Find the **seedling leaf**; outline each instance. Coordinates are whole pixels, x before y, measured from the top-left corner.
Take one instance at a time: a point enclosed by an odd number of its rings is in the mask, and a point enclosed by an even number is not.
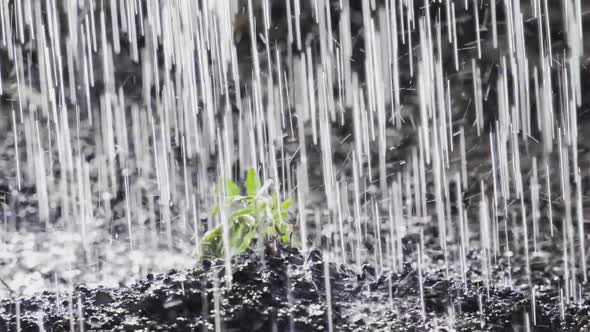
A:
[[[259,178],[254,168],[250,168],[248,171],[246,181],[246,185],[247,195],[250,196],[255,196],[260,188],[261,187],[261,183]]]
[[[205,234],[201,240],[200,244],[201,250],[201,256],[204,258],[222,257],[223,253],[223,242],[222,229],[221,225],[210,230]]]
[[[290,198],[289,198],[282,202],[281,207],[281,211],[287,211],[293,204],[293,200]]]
[[[233,198],[234,196],[238,196],[240,193],[240,189],[238,185],[234,182],[230,180],[226,180],[224,181],[222,180],[215,188],[214,192],[216,193],[214,194],[224,194],[229,198]],[[224,192],[219,191],[223,188],[226,191]]]

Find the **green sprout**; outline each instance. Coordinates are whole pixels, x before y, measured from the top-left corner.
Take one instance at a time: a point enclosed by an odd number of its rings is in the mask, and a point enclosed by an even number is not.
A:
[[[273,241],[278,244],[290,244],[293,227],[288,221],[288,210],[293,204],[293,200],[289,198],[281,202],[276,194],[269,195],[267,191],[271,182],[266,182],[263,187],[255,169],[251,168],[247,171],[246,184],[246,195],[241,195],[239,186],[234,181],[221,179],[215,189],[215,194],[221,196],[220,202],[214,209],[212,215],[215,218],[219,216],[222,208],[228,212],[228,216],[219,225],[205,233],[201,239],[200,246],[201,258],[224,257],[223,228],[224,221],[228,228],[228,238],[231,255],[237,255],[247,250],[258,240]]]

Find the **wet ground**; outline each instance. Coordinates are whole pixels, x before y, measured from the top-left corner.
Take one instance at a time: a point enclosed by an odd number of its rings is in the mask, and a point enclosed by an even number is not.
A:
[[[140,330],[159,331],[213,331],[217,326],[223,331],[328,331],[330,327],[335,331],[521,331],[527,327],[532,331],[579,331],[590,326],[590,300],[586,297],[579,303],[564,304],[552,283],[558,282],[541,266],[536,277],[547,285],[536,287],[534,305],[527,287],[501,287],[499,282],[487,287],[480,281],[481,273],[474,264],[469,272],[470,280],[465,284],[457,277],[446,277],[444,270],[423,273],[411,264],[407,264],[401,273],[377,273],[374,267],[366,265],[356,273],[344,266],[330,264],[326,268],[320,252],[314,250],[304,257],[296,249],[282,248],[278,251],[267,248],[264,255],[248,252],[232,260],[231,284],[227,278],[223,261],[202,261],[196,268],[159,274],[150,274],[128,287],[114,288],[94,288],[78,285],[70,292],[58,294],[48,292],[32,297],[0,301],[0,331],[39,331],[41,323],[46,331],[93,330],[132,331]],[[499,264],[492,274],[499,279],[504,271]],[[514,268],[514,278],[519,279],[519,270]],[[329,284],[323,277],[329,274]]]

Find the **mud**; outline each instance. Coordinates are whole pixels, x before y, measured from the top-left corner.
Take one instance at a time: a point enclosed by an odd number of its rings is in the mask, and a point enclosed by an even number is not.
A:
[[[446,276],[443,270],[424,273],[422,280],[423,297],[420,296],[419,271],[411,264],[407,264],[401,273],[377,273],[374,267],[366,265],[357,273],[345,266],[329,265],[330,287],[330,302],[326,296],[323,262],[321,252],[313,251],[304,257],[297,249],[286,248],[276,251],[266,248],[264,255],[250,251],[232,260],[231,285],[226,278],[224,262],[220,260],[204,261],[195,268],[182,271],[172,270],[165,274],[149,275],[129,287],[113,288],[89,288],[79,284],[70,294],[54,294],[46,291],[38,296],[0,301],[0,331],[17,331],[17,323],[22,331],[39,331],[41,321],[45,331],[96,330],[131,331],[139,330],[160,331],[213,331],[217,325],[224,331],[327,331],[329,327],[328,303],[331,303],[331,323],[334,331],[416,331],[454,328],[459,331],[515,331],[525,327],[526,318],[535,313],[536,326],[531,326],[531,331],[577,331],[590,325],[590,303],[587,298],[581,303],[561,304],[560,296],[550,284],[536,288],[534,310],[530,297],[525,288],[514,287],[486,286],[481,282],[470,281],[463,283],[460,278]],[[473,280],[477,280],[477,266],[470,271]],[[496,269],[492,276],[499,278],[503,269]],[[20,312],[17,316],[17,300]]]

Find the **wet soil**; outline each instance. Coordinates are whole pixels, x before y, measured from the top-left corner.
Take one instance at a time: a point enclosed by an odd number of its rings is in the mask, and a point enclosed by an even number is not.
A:
[[[327,299],[324,262],[320,252],[314,250],[304,257],[296,248],[282,248],[278,251],[267,248],[263,255],[250,251],[232,260],[231,283],[227,280],[224,261],[218,260],[200,262],[196,268],[180,271],[172,270],[165,274],[149,275],[129,287],[117,288],[90,288],[80,284],[69,294],[43,293],[36,297],[0,300],[0,331],[39,331],[41,322],[45,331],[96,330],[129,331],[145,330],[154,331],[213,331],[217,325],[224,331],[328,331],[331,324],[334,331],[423,331],[427,330],[488,331],[516,331],[524,329],[529,320],[536,323],[530,331],[577,331],[590,327],[590,302],[587,297],[580,303],[564,304],[551,284],[535,287],[535,308],[525,287],[501,287],[499,282],[487,287],[479,280],[476,264],[470,270],[468,283],[463,283],[460,278],[446,276],[443,270],[426,272],[421,276],[415,266],[407,263],[401,273],[377,273],[374,267],[366,265],[357,273],[345,266],[328,265],[330,295]],[[500,279],[501,270],[499,264],[492,274]],[[556,282],[548,276],[540,276],[549,283]],[[422,282],[423,296],[419,295]]]

